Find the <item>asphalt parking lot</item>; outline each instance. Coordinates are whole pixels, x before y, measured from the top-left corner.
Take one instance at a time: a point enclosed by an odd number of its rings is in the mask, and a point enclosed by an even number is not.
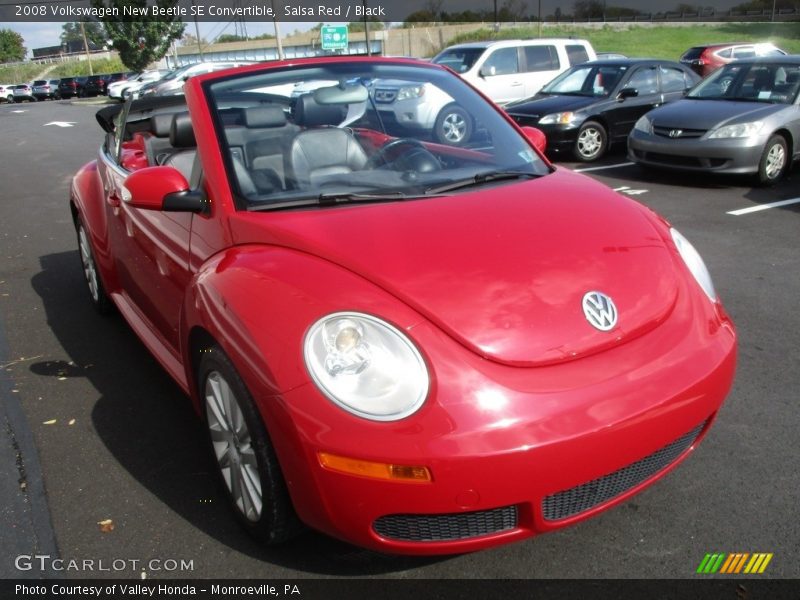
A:
[[[800,166],[775,188],[752,188],[748,179],[674,173],[646,174],[628,162],[622,149],[615,149],[599,164],[556,163],[574,169],[653,208],[687,236],[702,254],[741,337],[736,384],[707,439],[679,469],[631,501],[581,525],[521,543],[475,554],[429,559],[382,556],[310,532],[282,548],[263,549],[241,532],[228,510],[202,447],[202,432],[186,399],[119,317],[99,318],[88,304],[67,200],[69,181],[77,168],[94,157],[103,136],[93,117],[97,106],[65,102],[0,105],[0,348],[0,393],[7,423],[19,445],[17,466],[25,468],[25,490],[17,490],[5,522],[21,523],[7,535],[0,577],[16,577],[15,555],[47,550],[52,544],[38,492],[42,478],[54,538],[62,558],[140,561],[119,572],[65,573],[70,576],[138,576],[144,562],[191,561],[192,570],[148,570],[147,577],[289,578],[363,576],[398,578],[694,578],[697,567],[707,552],[767,552],[775,554],[764,577],[800,578],[800,454],[797,450],[800,348],[800,242],[800,192]],[[111,519],[114,530],[103,532],[97,522]],[[2,470],[6,485],[16,475]]]

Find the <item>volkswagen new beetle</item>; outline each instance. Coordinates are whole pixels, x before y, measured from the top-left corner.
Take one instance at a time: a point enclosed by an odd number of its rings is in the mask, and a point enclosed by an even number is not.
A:
[[[361,546],[393,553],[427,554],[471,551],[521,539],[583,520],[638,493],[684,459],[707,433],[731,385],[735,366],[735,333],[702,260],[688,240],[652,211],[581,175],[552,167],[542,155],[542,133],[520,127],[454,73],[438,66],[410,60],[345,57],[278,62],[200,75],[187,81],[184,96],[145,99],[102,109],[97,116],[106,136],[97,157],[73,178],[70,203],[90,299],[100,313],[115,307],[194,403],[207,428],[212,455],[234,512],[250,533],[267,543],[284,542],[303,524]],[[370,90],[378,79],[436,88],[453,99],[486,135],[468,147],[440,144],[431,130],[400,138],[387,130]]]

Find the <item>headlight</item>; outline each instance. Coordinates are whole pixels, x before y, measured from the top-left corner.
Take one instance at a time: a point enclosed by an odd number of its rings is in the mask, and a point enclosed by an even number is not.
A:
[[[758,133],[763,126],[763,122],[759,121],[752,122],[724,126],[712,132],[709,136],[710,139],[727,138],[735,138],[748,137],[757,133]]]
[[[424,85],[418,85],[416,86],[409,86],[400,88],[397,95],[397,101],[401,100],[410,99],[421,97],[424,93]]]
[[[571,112],[560,112],[546,115],[539,120],[539,124],[569,124],[573,123],[576,119],[575,113]]]
[[[396,328],[377,318],[366,314],[345,312],[328,315],[316,322],[307,333],[304,344],[304,360],[315,383],[326,396],[345,410],[357,416],[379,421],[391,421],[404,418],[418,410],[426,399],[429,387],[428,371],[420,353],[408,338]]]
[[[671,228],[670,233],[680,255],[700,286],[709,298],[714,302],[718,299],[717,295],[709,272],[703,260],[698,252],[686,238],[675,229]]]
[[[644,115],[638,119],[634,125],[634,129],[645,133],[652,134],[652,123],[650,119],[645,115]]]

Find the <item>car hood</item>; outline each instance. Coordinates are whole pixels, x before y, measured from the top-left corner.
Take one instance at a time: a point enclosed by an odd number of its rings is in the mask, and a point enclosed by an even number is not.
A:
[[[511,115],[517,114],[530,116],[535,115],[539,117],[552,113],[568,111],[576,111],[606,99],[586,96],[558,95],[538,95],[529,99],[508,104],[503,108]]]
[[[552,174],[529,182],[484,187],[471,193],[439,198],[288,212],[238,213],[240,221],[233,228],[236,243],[269,243],[300,250],[323,258],[361,275],[409,305],[460,343],[486,359],[514,366],[533,366],[571,360],[615,346],[651,330],[668,317],[677,299],[678,281],[674,260],[644,207],[583,176],[561,169]],[[601,291],[612,298],[618,310],[618,325],[607,333],[594,328],[583,314],[582,299],[589,291]],[[342,298],[342,309],[355,309],[352,299]]]
[[[678,101],[664,105],[650,112],[648,116],[654,124],[664,127],[669,127],[704,130],[713,129],[731,122],[745,122],[766,118],[784,109],[787,105],[772,104],[760,102],[682,99]]]

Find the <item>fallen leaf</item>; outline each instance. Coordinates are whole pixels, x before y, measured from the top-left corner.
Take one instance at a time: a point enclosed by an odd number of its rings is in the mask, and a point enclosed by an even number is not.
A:
[[[58,421],[55,419],[50,419],[52,420],[44,421],[43,424],[46,425],[52,425],[56,423]]]
[[[57,378],[60,381],[66,380],[67,378],[68,377],[61,376]]]
[[[68,422],[68,426],[69,425],[71,426],[75,424],[76,420],[76,419],[72,418],[74,419],[72,419]]]
[[[98,522],[101,532],[106,533],[110,532],[114,530],[114,522],[110,519],[106,519]]]

